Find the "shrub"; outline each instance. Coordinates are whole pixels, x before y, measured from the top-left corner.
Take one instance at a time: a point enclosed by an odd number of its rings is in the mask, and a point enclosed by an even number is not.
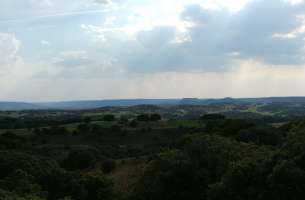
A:
[[[110,114],[105,115],[103,117],[103,121],[109,121],[107,122],[115,121],[115,116]]]
[[[147,114],[140,114],[142,115],[138,115],[137,118],[138,121],[146,122],[150,121],[150,116]]]
[[[95,165],[96,161],[96,157],[94,153],[89,150],[71,150],[67,158],[64,162],[63,165],[66,169],[71,170],[82,170],[93,167]]]
[[[108,173],[112,172],[116,167],[116,163],[115,160],[111,159],[107,159],[105,160],[101,163],[101,165],[102,171],[107,174]]]
[[[160,114],[156,113],[155,113],[151,115],[150,118],[151,121],[160,121],[162,118]]]

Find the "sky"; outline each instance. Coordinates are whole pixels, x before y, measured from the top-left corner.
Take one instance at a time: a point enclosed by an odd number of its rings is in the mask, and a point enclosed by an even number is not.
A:
[[[284,96],[305,96],[305,1],[297,0],[95,0],[0,0],[0,101],[54,101],[104,99],[161,98],[185,98],[190,97],[207,98]]]

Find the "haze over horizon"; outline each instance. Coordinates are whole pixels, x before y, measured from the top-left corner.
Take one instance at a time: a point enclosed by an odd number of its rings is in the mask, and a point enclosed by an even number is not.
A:
[[[300,0],[153,0],[24,0],[0,0],[0,101],[24,101],[28,102],[109,99],[134,99],[138,98],[155,99],[192,97],[197,98],[296,96],[305,96],[305,53],[305,1]]]
[[[210,100],[221,101],[229,99],[231,99],[235,101],[247,99],[259,100],[270,99],[274,100],[275,99],[286,101],[290,101],[294,103],[295,99],[300,99],[305,101],[305,96],[260,96],[246,97],[241,97],[208,97],[203,98],[199,97],[194,97],[162,98],[118,98],[110,99],[112,98],[106,99],[108,98],[102,99],[80,99],[58,100],[51,100],[53,99],[39,101],[39,100],[28,101],[18,100],[0,100],[0,103],[25,103],[34,104],[63,103],[75,103],[80,102],[78,103],[95,102],[108,102],[111,104],[115,102],[118,102],[123,101],[123,102],[127,101],[135,102],[135,105],[143,105],[147,104],[156,105],[163,104],[162,101],[163,100],[171,102],[180,102],[184,100],[201,100],[205,101],[205,100],[209,101]],[[142,101],[150,101],[154,103],[141,103],[141,100]],[[158,103],[158,100],[161,100],[161,103]],[[137,103],[138,100],[140,103]]]

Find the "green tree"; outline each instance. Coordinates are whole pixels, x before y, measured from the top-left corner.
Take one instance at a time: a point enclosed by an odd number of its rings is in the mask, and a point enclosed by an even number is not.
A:
[[[155,114],[150,115],[150,121],[160,121],[162,118],[160,114],[156,113],[153,113]]]
[[[63,164],[66,169],[71,170],[83,170],[89,168],[94,167],[94,166],[96,162],[96,158],[95,153],[89,150],[84,150],[80,149],[82,150],[74,150],[70,151],[66,159]]]

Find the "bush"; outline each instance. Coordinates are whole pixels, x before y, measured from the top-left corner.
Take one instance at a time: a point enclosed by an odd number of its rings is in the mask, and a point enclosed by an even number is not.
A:
[[[77,130],[81,133],[86,133],[90,132],[91,127],[90,126],[89,124],[83,123],[81,125],[80,123],[77,127]]]
[[[90,117],[85,117],[83,120],[83,122],[89,124],[87,123],[91,123],[91,121],[92,121]]]
[[[274,128],[270,127],[253,127],[248,129],[242,130],[240,131],[237,137],[238,140],[245,142],[252,142],[258,145],[277,145],[281,143],[282,137],[281,132]]]
[[[107,159],[105,160],[101,163],[101,165],[102,171],[107,174],[108,173],[112,172],[116,167],[116,163],[115,160],[111,159]]]
[[[96,162],[96,158],[95,153],[89,150],[71,150],[66,160],[64,161],[63,166],[68,170],[83,170],[89,168],[94,167],[94,166]]]
[[[106,115],[104,115],[102,119],[104,120],[102,121],[106,121],[110,122],[115,121],[115,116],[110,114]]]
[[[135,128],[138,126],[138,122],[136,120],[132,120],[129,124],[130,127]]]
[[[142,115],[138,115],[137,118],[138,121],[146,122],[150,121],[150,116],[147,114],[140,114]]]
[[[160,121],[162,118],[160,114],[156,113],[155,113],[151,115],[150,118],[151,121]]]
[[[201,116],[200,119],[203,120],[224,120],[226,117],[224,115],[218,114],[208,114]]]

